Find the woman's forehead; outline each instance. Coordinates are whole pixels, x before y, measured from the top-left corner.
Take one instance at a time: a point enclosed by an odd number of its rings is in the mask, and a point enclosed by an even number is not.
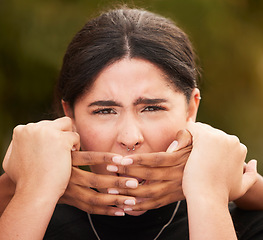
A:
[[[114,94],[138,92],[141,91],[141,93],[146,92],[156,92],[168,90],[174,89],[169,82],[163,71],[158,68],[157,66],[146,60],[140,59],[132,59],[126,58],[112,64],[104,69],[100,73],[95,80],[93,85],[90,89],[89,93],[96,93],[99,91]]]

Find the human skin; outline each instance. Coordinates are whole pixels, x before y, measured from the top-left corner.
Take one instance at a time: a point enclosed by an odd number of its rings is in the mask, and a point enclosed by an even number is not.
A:
[[[63,193],[69,180],[71,167],[71,149],[79,149],[79,136],[71,131],[71,121],[67,118],[51,121],[45,121],[35,124],[17,127],[14,132],[13,140],[4,160],[4,168],[16,185],[16,192],[0,220],[1,237],[5,239],[42,239],[44,232],[58,199]],[[219,239],[236,239],[234,230],[227,206],[229,197],[235,197],[245,192],[255,182],[256,172],[253,163],[249,162],[243,175],[243,159],[246,154],[246,148],[241,145],[236,137],[230,136],[218,130],[200,124],[188,123],[188,130],[193,136],[193,149],[187,162],[183,179],[183,189],[188,205],[188,209],[190,232],[190,239],[210,239],[215,236]],[[207,225],[206,221],[200,221],[200,217],[213,224]],[[217,155],[218,147],[228,151],[219,151]],[[208,144],[210,151],[205,151]],[[231,161],[226,157],[231,155]],[[37,150],[32,152],[32,147]],[[57,168],[61,169],[58,173]]]
[[[164,78],[163,73],[155,66],[147,61],[136,59],[124,59],[103,70],[96,80],[94,86],[77,101],[74,107],[74,112],[64,103],[65,112],[71,119],[66,118],[68,122],[66,129],[57,124],[52,128],[48,127],[39,129],[39,125],[49,126],[50,122],[42,122],[24,127],[18,127],[14,134],[12,143],[14,147],[4,163],[4,167],[13,181],[17,184],[16,193],[1,218],[0,229],[5,229],[4,236],[27,237],[29,226],[36,239],[41,239],[58,199],[64,192],[70,177],[71,169],[71,149],[78,150],[80,146],[85,151],[114,152],[121,162],[128,156],[127,147],[131,148],[136,144],[134,152],[138,154],[172,151],[170,144],[176,137],[179,130],[187,128],[193,137],[193,145],[197,146],[191,152],[185,167],[182,183],[182,189],[187,201],[189,223],[190,239],[210,239],[215,236],[219,239],[236,239],[234,227],[228,211],[228,199],[241,197],[256,181],[256,172],[250,161],[243,174],[243,165],[246,152],[236,137],[230,137],[226,134],[212,128],[200,126],[194,123],[199,101],[199,90],[194,90],[195,95],[187,102],[183,94],[173,89]],[[146,179],[149,183],[164,180],[168,181],[174,178],[173,167],[169,167],[161,172],[159,168],[154,174],[145,174],[145,168],[129,166],[122,167],[106,164],[102,161],[90,167],[96,174],[115,175],[117,171],[121,176],[140,177]],[[146,211],[140,211],[117,204],[117,206],[132,215],[140,215]],[[48,170],[53,162],[66,166],[57,174],[56,168],[51,167],[52,171]],[[15,221],[22,216],[30,219],[25,228],[22,223]],[[65,134],[72,136],[75,131],[80,140],[75,138],[68,143],[69,138]],[[206,221],[213,224],[199,224],[200,218]],[[47,196],[46,201],[37,201],[42,195]],[[32,209],[42,210],[32,217]],[[218,154],[214,154],[219,147],[228,151],[222,151]],[[41,230],[37,232],[35,226],[41,225]],[[205,151],[208,144],[213,151]],[[136,90],[132,84],[141,85]],[[16,164],[17,159],[22,160],[20,165]],[[226,157],[231,152],[231,161]],[[42,173],[40,171],[48,171],[49,175]],[[123,81],[124,76],[129,81]],[[53,147],[50,150],[50,140]],[[166,162],[158,164],[165,166]],[[52,162],[45,161],[46,157]],[[41,213],[45,209],[45,216]],[[134,160],[132,154],[129,158]],[[31,167],[36,170],[31,172]],[[205,236],[203,234],[208,227]],[[59,119],[55,123],[63,120]],[[37,148],[33,144],[41,147]],[[60,161],[56,162],[57,157]]]
[[[172,202],[184,199],[182,192],[181,183],[184,166],[191,150],[191,146],[187,147],[191,142],[191,137],[187,131],[180,131],[175,138],[178,140],[177,150],[173,152],[154,153],[150,154],[138,154],[132,155],[134,162],[147,168],[147,175],[156,173],[158,167],[160,172],[164,172],[164,166],[168,167],[173,167],[174,176],[172,181],[164,181],[160,184],[143,185],[139,186],[135,189],[126,187],[126,182],[132,179],[130,178],[96,174],[79,169],[78,166],[94,165],[99,164],[114,164],[112,159],[116,154],[105,152],[81,151],[76,151],[72,152],[72,164],[73,164],[71,176],[66,190],[63,196],[59,199],[59,203],[69,204],[89,213],[108,215],[121,215],[125,212],[119,212],[120,209],[111,206],[115,204],[121,205],[125,200],[132,200],[135,198],[127,196],[135,196],[149,198],[146,202],[140,203],[136,203],[136,208],[147,210],[166,205]],[[0,177],[1,190],[0,195],[1,200],[0,209],[1,215],[14,194],[16,186],[6,173]],[[91,188],[100,188],[105,187],[110,189],[118,187],[118,191],[123,192],[119,195],[114,195],[99,193]],[[169,147],[170,151],[174,150]],[[47,135],[46,139],[50,139]],[[134,182],[138,181],[133,179]]]
[[[56,120],[52,122],[48,121],[43,121],[36,124],[31,124],[24,126],[20,125],[14,129],[13,139],[8,151],[3,162],[3,167],[9,176],[16,185],[16,190],[14,196],[8,205],[0,219],[0,239],[43,239],[43,236],[58,200],[63,194],[67,186],[71,172],[71,148],[79,149],[79,138],[78,134],[72,131],[71,119],[65,118]]]
[[[120,180],[112,179],[111,182],[112,185],[109,184],[109,178],[97,175],[95,179],[99,182],[94,182],[94,176],[90,176],[88,172],[82,171],[77,168],[73,167],[73,173],[69,184],[67,190],[64,195],[60,200],[60,202],[75,206],[85,211],[99,214],[114,215],[117,211],[106,206],[118,200],[113,196],[105,195],[100,197],[90,189],[85,187],[88,185],[91,187],[108,184],[108,188],[115,188],[119,186],[118,190],[120,194],[126,195],[131,195],[141,197],[148,197],[148,201],[131,206],[135,210],[145,210],[154,208],[168,204],[172,202],[180,200],[184,198],[180,184],[183,170],[181,166],[176,172],[177,178],[174,178],[174,181],[167,182],[160,184],[153,184],[150,186],[144,185],[134,189],[130,189],[125,186],[126,178]],[[258,192],[261,192],[262,184],[262,177],[258,175],[257,183],[241,198],[236,202],[244,208],[251,209],[262,209],[262,201],[258,201]],[[108,159],[108,164],[112,163],[111,158],[114,154],[106,153],[87,152],[78,156],[76,151],[77,161],[75,158],[75,162],[80,162],[77,164],[89,165],[102,163],[106,159]],[[133,156],[133,161],[138,163],[139,159],[142,166],[153,166],[156,162],[156,155],[160,159],[161,155],[163,158],[163,163],[165,158],[169,159],[170,166],[172,166],[171,162],[174,159],[180,159],[179,155],[174,154],[167,157],[166,154],[146,155],[141,155],[137,150]],[[0,198],[6,200],[1,202],[1,210],[2,212],[11,198],[15,187],[8,177],[5,174],[1,176],[1,185],[3,185],[1,193],[4,196]],[[72,114],[71,110],[64,102],[64,108],[68,115]],[[89,185],[89,178],[93,178],[94,186]],[[168,191],[171,187],[176,185],[174,192]],[[117,201],[124,201],[124,197],[120,200]],[[81,161],[79,156],[83,156]],[[166,171],[163,175],[167,175]],[[147,196],[144,195],[148,192]],[[86,154],[89,157],[85,157]],[[181,141],[179,141],[180,146]],[[185,157],[184,154],[181,155]]]
[[[235,199],[245,194],[248,189],[255,183],[257,178],[256,167],[256,161],[252,160],[248,163],[245,170],[243,166],[247,151],[246,147],[240,143],[237,137],[228,135],[220,130],[215,129],[207,125],[199,123],[189,123],[187,128],[193,137],[193,144],[197,148],[193,148],[185,167],[182,186],[187,203],[190,240],[211,239],[219,240],[224,239],[237,239],[235,230],[228,208],[228,203],[230,199]],[[205,146],[209,146],[209,151]],[[217,152],[218,148],[222,150]]]
[[[140,59],[133,59],[125,58],[105,68],[98,76],[92,88],[76,101],[73,110],[64,102],[64,110],[67,116],[72,117],[73,124],[75,129],[80,135],[81,149],[85,151],[93,151],[112,152],[124,156],[131,154],[126,148],[131,148],[136,145],[135,149],[132,153],[142,153],[165,152],[171,143],[175,138],[178,131],[186,127],[186,123],[190,120],[194,121],[196,116],[199,102],[199,90],[195,89],[189,103],[187,103],[185,95],[175,89],[165,78],[164,73],[158,68],[150,62]],[[91,166],[91,170],[96,173],[110,175],[117,175],[107,170],[113,165],[98,165],[96,166]],[[135,215],[145,212],[132,211],[128,213]],[[168,175],[168,178],[162,180],[171,180]],[[158,180],[153,177],[151,180]],[[138,169],[133,171],[138,173]]]

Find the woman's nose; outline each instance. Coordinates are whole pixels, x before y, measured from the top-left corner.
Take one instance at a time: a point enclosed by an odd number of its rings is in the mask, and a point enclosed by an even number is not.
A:
[[[143,136],[139,123],[133,119],[127,119],[127,117],[125,121],[125,119],[122,120],[124,121],[119,124],[118,135],[117,140],[121,147],[127,151],[130,152],[137,150],[140,147],[143,142]]]

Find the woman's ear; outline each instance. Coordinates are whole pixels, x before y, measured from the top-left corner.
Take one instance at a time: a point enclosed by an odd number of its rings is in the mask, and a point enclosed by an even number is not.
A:
[[[61,102],[65,116],[70,117],[72,121],[73,125],[72,127],[74,128],[72,130],[75,132],[77,132],[74,119],[74,113],[72,107],[68,104],[70,103],[63,101],[65,100],[61,100]]]
[[[188,114],[187,121],[191,121],[195,122],[196,120],[196,118],[201,97],[200,96],[200,92],[198,88],[195,88],[192,92],[190,100],[188,106]]]
[[[70,117],[72,120],[74,116],[73,111],[71,107],[68,102],[66,102],[63,100],[61,100],[61,102],[65,116]]]

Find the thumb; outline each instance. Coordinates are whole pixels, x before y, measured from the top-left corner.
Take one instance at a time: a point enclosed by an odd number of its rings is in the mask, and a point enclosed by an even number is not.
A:
[[[257,179],[257,160],[250,160],[246,165],[245,167],[243,176],[242,181],[242,187],[244,191],[244,193],[250,189],[255,183]]]
[[[184,129],[179,131],[178,132],[176,136],[175,141],[172,142],[168,148],[166,152],[171,153],[175,151],[179,150],[188,146],[192,144],[192,136],[188,130]]]

